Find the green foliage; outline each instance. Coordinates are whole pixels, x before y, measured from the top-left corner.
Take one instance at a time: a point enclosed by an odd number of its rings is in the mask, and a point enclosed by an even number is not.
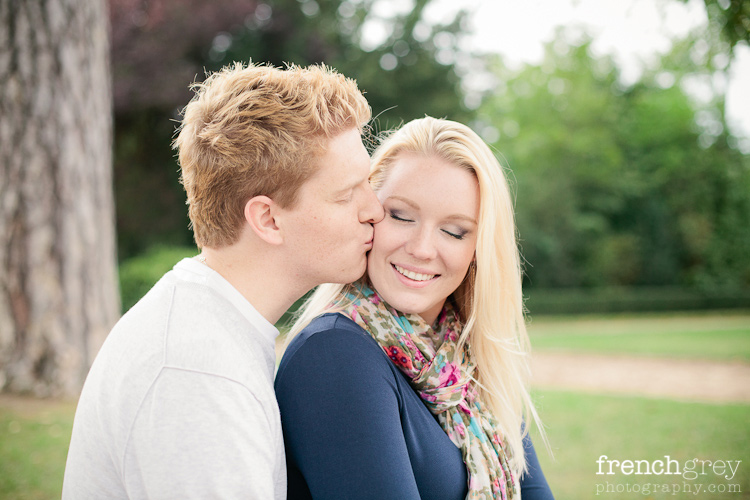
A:
[[[184,258],[192,257],[200,252],[195,247],[155,245],[140,255],[126,259],[119,265],[120,290],[123,314],[135,304],[155,285],[157,281],[177,263]],[[275,325],[282,333],[286,333],[290,327],[294,314],[308,296],[306,295],[296,301],[290,309],[282,315]]]
[[[750,449],[747,438],[750,432],[749,406],[745,404],[721,405],[681,402],[633,397],[601,396],[559,391],[535,391],[534,397],[554,454],[554,459],[545,453],[541,439],[532,428],[532,436],[542,468],[556,498],[596,498],[596,485],[608,482],[618,484],[662,484],[705,483],[704,493],[709,484],[740,484],[742,493],[748,491],[750,480],[746,465],[750,459]],[[618,460],[664,460],[665,454],[683,464],[688,460],[742,460],[737,473],[731,481],[712,474],[690,482],[677,475],[597,475],[598,467],[596,460],[602,455]],[[693,497],[687,494],[675,496],[668,494],[641,495],[630,492],[618,495],[611,493],[601,496],[614,499],[629,499],[637,497],[661,499]],[[709,498],[725,498],[713,495]]]
[[[722,37],[728,42],[732,49],[740,42],[750,43],[750,4],[745,0],[704,0],[708,17],[711,25],[721,32]],[[688,0],[680,0],[685,2]]]
[[[179,116],[177,111],[186,105],[191,94],[186,90],[193,80],[203,80],[204,71],[213,71],[233,61],[269,62],[275,65],[324,63],[357,80],[378,119],[373,124],[373,132],[394,127],[425,114],[468,122],[474,113],[464,106],[455,61],[465,58],[458,47],[462,30],[462,14],[442,26],[425,23],[424,11],[433,0],[416,0],[412,10],[400,14],[382,13],[382,2],[375,0],[352,2],[345,0],[267,0],[260,2],[233,0],[210,2],[171,0],[141,6],[119,0],[111,0],[114,16],[113,63],[115,78],[115,181],[119,256],[123,260],[141,253],[154,244],[188,245],[192,242],[184,204],[185,196],[179,181],[179,168],[170,146]],[[366,25],[377,25],[385,30],[385,37],[372,45],[364,34]],[[144,25],[134,25],[135,20],[142,20]]]
[[[126,312],[168,271],[181,259],[193,256],[200,252],[195,248],[156,246],[139,256],[130,258],[122,262],[119,267],[120,288],[122,301],[122,311]]]
[[[546,287],[656,286],[681,285],[708,291],[747,289],[750,284],[750,158],[731,148],[721,111],[722,95],[700,108],[684,91],[681,83],[711,75],[711,68],[696,67],[687,53],[694,45],[678,43],[659,70],[647,71],[639,82],[625,87],[610,58],[591,56],[590,41],[571,43],[562,30],[548,47],[543,64],[510,71],[498,60],[493,69],[500,83],[498,90],[487,98],[480,111],[481,121],[500,136],[493,145],[505,156],[517,179],[517,217],[528,285],[532,288]]]
[[[375,128],[393,128],[402,122],[428,114],[465,121],[473,115],[462,103],[459,78],[454,63],[462,54],[458,44],[462,32],[463,12],[447,24],[430,25],[424,21],[424,11],[433,0],[416,0],[412,9],[404,13],[379,14],[383,9],[374,8],[377,0],[354,2],[343,0],[274,0],[266,3],[271,8],[261,19],[256,16],[244,29],[231,35],[231,44],[226,51],[209,53],[213,60],[207,63],[208,69],[217,69],[228,61],[243,60],[267,61],[277,65],[288,63],[300,64],[325,63],[357,81],[360,88],[364,90],[375,115],[381,116]],[[372,40],[365,35],[366,26],[379,26],[385,31],[383,40]]]
[[[706,290],[683,287],[605,287],[554,288],[528,287],[526,306],[532,315],[568,314],[597,314],[631,312],[655,312],[727,309],[750,309],[750,290],[732,288],[713,288]]]
[[[121,260],[140,254],[155,245],[187,246],[193,243],[185,201],[185,193],[179,181],[179,167],[170,145],[176,124],[163,113],[153,109],[118,114],[115,132],[114,151],[115,196],[118,238],[118,255]]]
[[[478,111],[464,107],[459,69],[466,70],[470,56],[459,49],[464,24],[463,13],[441,25],[425,23],[425,12],[434,0],[415,0],[413,8],[384,11],[380,0],[269,0],[254,6],[237,0],[215,5],[192,1],[189,7],[167,0],[169,20],[144,7],[156,24],[118,30],[136,39],[161,40],[159,36],[179,37],[178,43],[161,43],[180,53],[180,68],[191,61],[199,68],[214,70],[235,59],[303,64],[323,62],[358,80],[377,116],[374,132],[426,114],[470,123],[492,141],[516,176],[517,218],[526,265],[526,288],[681,286],[716,295],[743,295],[750,285],[750,158],[734,149],[737,141],[728,134],[723,112],[723,89],[715,83],[728,71],[732,42],[718,29],[717,13],[731,14],[735,26],[748,18],[734,3],[709,1],[711,25],[675,42],[673,50],[646,69],[639,81],[625,85],[612,59],[592,55],[590,42],[573,39],[563,30],[549,46],[543,63],[512,72],[496,59],[490,67],[498,82]],[[192,243],[174,154],[169,145],[184,97],[164,91],[141,92],[170,75],[147,78],[140,85],[130,70],[127,81],[131,92],[114,92],[132,98],[132,107],[120,97],[116,108],[115,169],[119,255],[122,260],[139,254],[155,244],[187,246]],[[145,66],[157,72],[162,51],[135,50],[115,35],[114,64],[123,53],[158,61]],[[708,102],[694,101],[685,90],[692,85],[707,86],[714,94]],[[118,20],[138,19],[127,2],[118,2]],[[211,24],[196,26],[195,17],[176,14],[200,8]],[[374,25],[383,31],[377,40],[366,34]],[[124,67],[141,67],[140,58]],[[700,307],[729,305],[701,302]],[[187,87],[189,80],[170,84]]]

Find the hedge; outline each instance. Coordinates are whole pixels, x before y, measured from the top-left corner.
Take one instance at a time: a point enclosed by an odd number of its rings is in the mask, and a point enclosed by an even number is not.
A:
[[[649,312],[684,311],[693,310],[750,309],[750,289],[740,290],[735,289],[706,291],[675,287],[635,287],[631,288],[615,287],[586,289],[532,289],[527,291],[526,307],[530,313],[539,315],[550,314],[556,315],[598,313]]]
[[[542,315],[547,314],[563,315],[568,314],[638,312],[654,312],[750,308],[750,289],[715,290],[710,292],[676,287],[648,287],[634,288],[609,287],[588,289],[529,289],[525,291],[527,308],[530,314]],[[195,255],[199,252],[195,247],[154,247],[142,255],[128,259],[121,263],[119,270],[123,313],[133,306],[156,282],[166,272],[176,263],[183,258]],[[288,321],[290,315],[286,314],[280,323]]]

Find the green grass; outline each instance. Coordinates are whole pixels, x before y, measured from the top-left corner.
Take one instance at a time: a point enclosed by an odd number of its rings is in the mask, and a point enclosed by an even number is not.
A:
[[[534,433],[534,439],[544,472],[558,500],[596,498],[596,484],[626,485],[650,483],[665,484],[739,484],[742,493],[731,495],[700,494],[697,498],[750,498],[750,405],[718,405],[679,402],[633,397],[614,397],[559,391],[536,391],[534,395],[554,453],[554,459],[546,453],[540,437]],[[63,473],[74,412],[74,404],[4,397],[0,401],[0,498],[23,500],[60,498]],[[664,460],[665,454],[682,464],[691,459],[742,461],[732,481],[708,474],[691,481],[680,476],[632,475],[597,475],[599,455],[618,460]],[[599,497],[613,500],[642,498],[665,499],[695,498],[695,495],[673,494],[650,495],[610,493]]]
[[[728,495],[701,493],[697,498],[750,498],[750,405],[719,405],[680,402],[633,397],[600,396],[560,391],[536,391],[535,398],[555,457],[550,459],[536,431],[532,433],[543,470],[557,499],[579,499],[596,498],[597,485],[609,482],[615,488],[636,484],[680,485],[689,484],[720,485],[739,484],[742,494]],[[605,464],[604,475],[598,475],[597,459],[602,455],[618,460],[665,460],[665,454],[679,461],[681,468],[688,460],[742,460],[731,481],[707,471],[693,481],[678,475],[624,475],[621,471],[609,476]],[[697,496],[682,492],[673,495],[671,490],[669,494],[613,493],[598,495],[609,500],[621,498],[693,498]]]
[[[548,318],[542,317],[533,319],[529,327],[529,332],[534,350],[547,351],[645,355],[663,357],[702,359],[725,361],[750,361],[750,313],[742,311],[727,313],[704,313],[661,315],[630,315],[603,317]]]
[[[548,457],[539,436],[534,438],[543,469],[558,500],[603,498],[608,499],[750,498],[750,405],[730,405],[691,403],[635,397],[618,397],[549,390],[534,393],[540,414],[546,426],[555,458]],[[547,349],[689,357],[699,359],[737,359],[747,361],[750,337],[750,312],[731,313],[560,318],[536,317],[529,328],[535,349]],[[0,396],[0,499],[60,499],[65,462],[75,408],[75,403]],[[732,481],[706,475],[691,481],[678,476],[634,475],[597,475],[597,459],[601,454],[616,460],[663,460],[666,454],[683,464],[690,459],[742,461]],[[739,484],[742,494],[671,494],[610,493],[596,496],[596,486],[608,482],[615,487],[630,484],[713,484],[718,485]]]
[[[0,498],[7,499],[25,500],[60,499],[63,475],[76,403],[68,402],[44,401],[6,396],[0,396]]]

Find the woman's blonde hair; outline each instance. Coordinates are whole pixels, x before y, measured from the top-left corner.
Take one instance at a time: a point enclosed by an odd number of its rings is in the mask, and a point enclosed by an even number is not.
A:
[[[395,162],[405,153],[439,158],[471,172],[478,181],[480,197],[475,272],[470,271],[453,296],[465,325],[459,343],[469,343],[477,364],[477,380],[483,399],[491,409],[514,455],[512,465],[517,475],[526,470],[522,440],[527,430],[524,422],[535,421],[544,438],[544,432],[529,393],[530,368],[529,363],[530,348],[525,323],[522,289],[522,272],[510,189],[502,167],[488,146],[469,127],[452,121],[427,117],[409,122],[385,138],[372,155],[370,182],[376,193],[383,184]],[[339,311],[347,306],[342,293],[349,285],[323,284],[315,291],[306,302],[290,333],[291,338],[313,319],[324,312]]]
[[[354,81],[325,66],[298,67],[293,64],[282,70],[268,65],[234,63],[210,75],[204,82],[193,84],[195,95],[184,111],[179,133],[172,146],[179,151],[182,182],[186,191],[190,218],[196,243],[200,247],[222,247],[237,242],[244,219],[244,204],[256,195],[267,195],[283,207],[294,206],[300,186],[316,171],[318,154],[323,153],[327,140],[350,128],[362,129],[372,116],[369,105]]]

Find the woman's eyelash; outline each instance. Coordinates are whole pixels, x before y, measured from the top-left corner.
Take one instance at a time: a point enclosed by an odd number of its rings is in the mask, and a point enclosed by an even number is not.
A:
[[[399,212],[393,211],[389,211],[389,216],[394,220],[401,222],[415,222],[411,219],[406,218],[401,216]],[[464,240],[466,233],[465,231],[458,232],[454,232],[443,229],[442,231],[447,235],[458,240]]]
[[[395,220],[405,222],[414,222],[410,219],[409,219],[402,217],[397,213],[393,211],[390,211],[389,214],[390,217]]]
[[[455,233],[445,230],[443,230],[444,233],[458,240],[463,240],[465,236],[465,233]]]

